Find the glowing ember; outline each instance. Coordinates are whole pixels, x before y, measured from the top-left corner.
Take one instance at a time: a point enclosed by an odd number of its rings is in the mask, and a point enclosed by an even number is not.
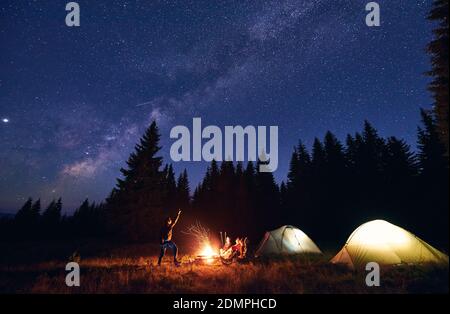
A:
[[[206,244],[205,244],[201,250],[198,256],[201,259],[205,262],[210,263],[214,261],[214,258],[218,256],[218,255],[211,246],[212,245]]]

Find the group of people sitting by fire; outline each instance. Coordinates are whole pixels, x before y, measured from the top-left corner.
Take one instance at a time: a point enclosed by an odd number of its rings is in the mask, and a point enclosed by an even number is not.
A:
[[[231,240],[230,237],[226,237],[225,242],[223,246],[220,250],[219,252],[221,257],[225,259],[229,259],[235,256],[238,258],[245,258],[247,251],[247,245],[248,239],[246,238],[236,238],[235,243],[234,245],[231,244]]]
[[[178,249],[176,245],[172,240],[173,228],[177,223],[181,215],[181,209],[180,209],[174,221],[169,217],[166,218],[165,223],[160,232],[160,254],[158,260],[158,266],[160,266],[163,257],[164,257],[166,249],[172,250],[173,256],[173,261],[176,266],[180,266],[180,263],[177,258]],[[225,236],[224,244],[219,253],[222,259],[229,260],[235,257],[242,259],[246,257],[247,249],[248,238],[236,238],[234,246],[233,244],[232,246],[230,237]]]

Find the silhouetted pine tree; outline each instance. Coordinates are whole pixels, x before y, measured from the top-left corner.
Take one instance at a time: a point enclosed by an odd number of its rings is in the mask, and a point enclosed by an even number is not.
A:
[[[417,227],[416,221],[418,217],[414,206],[416,206],[415,201],[411,196],[416,194],[417,190],[417,182],[418,170],[416,157],[404,140],[397,139],[396,137],[390,137],[387,139],[383,161],[383,166],[384,182],[380,188],[384,191],[385,208],[384,217],[386,219],[410,229],[413,230]]]
[[[298,204],[294,201],[296,208],[296,213],[300,209],[299,216],[296,216],[299,222],[304,220],[306,215],[312,208],[313,197],[312,190],[312,159],[304,144],[300,142],[298,143],[297,150],[299,164],[298,181],[299,181],[298,190],[294,190],[294,193],[302,200],[303,208],[298,208]]]
[[[384,208],[383,194],[383,190],[381,190],[383,179],[383,154],[385,150],[384,145],[384,140],[378,136],[378,133],[374,127],[367,121],[365,121],[361,140],[357,134],[356,138],[356,142],[359,149],[356,164],[358,177],[356,183],[361,202],[360,209],[368,213],[363,215],[372,219],[380,218],[380,209]]]
[[[409,145],[404,140],[393,137],[388,137],[383,161],[384,163],[383,167],[388,184],[393,184],[399,186],[406,181],[418,175],[417,158],[411,150]]]
[[[433,22],[438,22],[437,27],[433,30],[434,38],[428,45],[427,49],[431,56],[432,70],[428,73],[433,79],[429,86],[429,90],[432,92],[435,102],[435,113],[437,120],[437,124],[440,136],[444,144],[448,156],[449,144],[449,58],[449,20],[448,16],[449,8],[449,0],[434,0],[432,9],[427,18]]]
[[[178,206],[177,201],[178,203],[177,196],[177,186],[175,178],[175,173],[174,173],[172,165],[166,165],[163,171],[163,175],[165,184],[164,193],[164,198],[163,202],[164,206],[164,216],[168,216],[176,210]]]
[[[298,224],[301,222],[304,226],[305,220],[309,221],[308,215],[310,211],[311,190],[310,186],[311,182],[309,175],[311,171],[311,158],[303,143],[299,142],[298,146],[294,148],[290,162],[289,171],[287,176],[286,193],[286,200],[284,203],[286,220],[286,224]]]
[[[156,239],[164,217],[163,206],[165,182],[163,173],[160,169],[162,162],[162,158],[157,156],[160,149],[159,145],[160,135],[156,123],[153,122],[142,137],[139,144],[135,145],[135,151],[130,156],[127,162],[128,169],[120,169],[123,175],[123,179],[118,179],[117,185],[106,202],[110,218],[110,222],[113,229],[119,233],[122,238],[135,241],[140,240]]]
[[[344,150],[342,145],[335,135],[328,131],[325,136],[323,147],[325,155],[325,160],[322,171],[323,173],[323,178],[320,184],[323,193],[322,197],[323,211],[319,211],[322,215],[327,220],[323,221],[324,227],[329,232],[322,233],[329,241],[338,240],[344,241],[346,236],[348,235],[348,231],[345,227],[347,217],[349,213],[347,207],[345,200],[349,193],[345,185],[346,165]]]
[[[40,199],[39,199],[33,203],[30,197],[23,206],[17,213],[15,217],[15,225],[17,226],[18,236],[19,239],[27,239],[34,240],[39,238],[39,234],[38,234],[41,215],[40,216],[41,204]]]
[[[360,224],[364,222],[366,217],[367,211],[365,211],[366,202],[364,198],[360,193],[364,186],[364,169],[361,162],[362,156],[363,138],[360,133],[356,133],[354,137],[349,134],[346,139],[345,157],[346,163],[346,173],[344,181],[345,182],[345,186],[348,192],[346,199],[346,215],[348,218],[347,224],[350,232]]]
[[[343,174],[346,165],[344,151],[342,145],[335,135],[328,131],[325,136],[324,141],[324,145],[326,165],[325,166],[329,180],[331,180],[334,186],[337,182],[337,181],[342,179],[341,177]]]
[[[245,172],[243,163],[240,160],[236,165],[232,186],[234,198],[233,201],[234,205],[230,210],[231,216],[229,220],[229,224],[233,227],[233,230],[234,234],[239,235],[251,236],[247,229],[249,224],[252,222],[251,211],[252,206],[250,192],[246,182],[246,179],[244,173]]]
[[[220,230],[226,230],[231,233],[235,231],[235,228],[232,223],[236,218],[237,214],[235,210],[236,209],[235,204],[236,193],[235,178],[235,171],[234,167],[233,162],[229,161],[222,161],[220,168],[220,173],[218,179],[218,199],[216,221],[220,223]]]
[[[220,202],[218,186],[220,173],[218,164],[216,160],[212,160],[212,161],[206,172],[205,178],[202,184],[202,188],[203,194],[201,198],[202,203],[201,208],[202,216],[207,218],[207,223],[211,224],[212,227],[217,226],[217,224],[220,224],[220,210],[221,206]]]
[[[33,204],[32,198],[28,198],[27,200],[21,208],[16,214],[15,217],[16,222],[18,222],[18,223],[22,221],[30,220],[32,215],[31,214],[32,203]]]
[[[39,223],[41,216],[41,200],[39,199],[32,205],[31,210],[31,214],[30,216],[32,221],[35,226]]]
[[[325,168],[326,162],[326,157],[323,145],[319,139],[315,138],[312,149],[311,172],[310,189],[311,187],[311,202],[312,210],[305,214],[305,226],[304,228],[310,232],[314,232],[314,227],[320,217],[322,223],[325,223],[331,218],[326,216],[325,209],[326,204],[325,199],[327,196],[327,192],[325,184],[326,176],[326,172]]]
[[[257,164],[257,169],[255,177],[255,206],[257,214],[255,217],[255,223],[261,235],[267,230],[271,230],[279,226],[281,220],[280,213],[280,202],[279,189],[276,183],[272,172],[262,172],[260,171],[261,160],[265,160],[265,158],[261,158]]]
[[[252,161],[249,161],[243,173],[243,188],[245,191],[245,197],[244,197],[246,205],[245,206],[245,212],[242,214],[244,221],[243,220],[244,227],[241,232],[242,235],[248,235],[253,242],[260,240],[261,232],[256,221],[258,221],[259,209],[257,208],[256,177],[256,170],[254,165]]]
[[[177,201],[176,203],[176,207],[183,210],[189,210],[191,203],[190,205],[191,200],[190,193],[189,181],[188,176],[186,168],[179,176],[177,181],[176,190],[176,197]]]
[[[424,110],[421,110],[422,122],[424,126],[418,128],[419,165],[421,170],[421,175],[424,179],[424,180],[433,182],[435,177],[448,176],[448,171],[444,169],[448,167],[447,159],[444,157],[445,149],[443,145],[439,141],[439,134],[437,130],[437,124],[430,113]]]
[[[422,208],[422,219],[420,220],[424,226],[423,230],[442,244],[448,247],[449,197],[449,183],[448,160],[445,156],[445,147],[440,140],[439,134],[437,130],[437,124],[432,115],[424,110],[421,111],[423,127],[419,127],[418,132],[418,144],[419,152],[418,156],[420,172],[420,191],[422,195],[422,200],[421,204]]]
[[[192,206],[191,211],[193,215],[199,216],[199,209],[201,204],[200,201],[201,193],[202,195],[201,188],[201,184],[202,183],[198,184],[194,190],[192,197]]]
[[[291,156],[289,167],[289,170],[287,176],[287,187],[291,190],[296,192],[299,188],[301,180],[300,175],[300,164],[299,155],[297,149],[297,147],[294,147],[294,150]]]
[[[282,207],[285,207],[283,215],[285,219],[282,224],[288,224],[300,226],[306,230],[311,227],[312,216],[312,176],[311,158],[304,144],[300,141],[297,147],[295,147],[291,157],[285,195],[286,201],[282,202]]]
[[[91,214],[92,207],[88,199],[85,199],[79,207],[75,211],[73,215],[70,219],[71,225],[71,230],[72,236],[75,236],[77,238],[81,238],[86,236],[90,233],[91,229],[91,223],[90,219],[92,218],[92,212]]]
[[[30,232],[33,225],[38,223],[37,218],[32,210],[33,202],[32,198],[28,198],[28,199],[21,208],[16,214],[14,220],[15,229],[16,237],[21,240],[29,238]]]
[[[62,205],[62,201],[60,197],[57,201],[55,200],[52,201],[43,212],[41,222],[42,220],[42,233],[45,238],[50,239],[56,239],[60,234],[61,217]]]
[[[280,185],[280,206],[279,204],[280,212],[280,225],[292,224],[292,219],[288,218],[290,213],[288,209],[288,190],[286,185],[284,181],[282,181]]]

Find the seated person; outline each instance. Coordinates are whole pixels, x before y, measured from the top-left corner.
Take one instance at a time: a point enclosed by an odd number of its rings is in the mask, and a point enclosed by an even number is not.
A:
[[[242,238],[237,238],[234,245],[231,245],[231,241],[229,237],[227,237],[224,246],[220,250],[220,254],[222,258],[228,259],[234,256],[236,256],[239,258],[245,258],[247,250],[247,238],[241,239]]]
[[[240,252],[240,251],[242,247],[242,240],[240,238],[236,238],[235,243],[232,247],[231,247],[233,251],[235,251]]]
[[[237,238],[235,243],[236,244],[232,246],[232,250],[236,252],[237,252],[238,259],[239,258],[245,258],[247,249],[247,238],[241,239],[242,238]]]
[[[220,255],[225,258],[229,258],[231,256],[232,250],[231,243],[231,239],[228,237],[226,237],[225,243],[223,247],[220,250]]]

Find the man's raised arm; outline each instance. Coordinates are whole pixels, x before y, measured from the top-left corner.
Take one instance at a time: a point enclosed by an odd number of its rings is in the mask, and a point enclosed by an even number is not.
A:
[[[172,227],[175,226],[175,225],[178,221],[180,217],[181,213],[181,209],[179,209],[177,216],[174,222],[173,221]]]

